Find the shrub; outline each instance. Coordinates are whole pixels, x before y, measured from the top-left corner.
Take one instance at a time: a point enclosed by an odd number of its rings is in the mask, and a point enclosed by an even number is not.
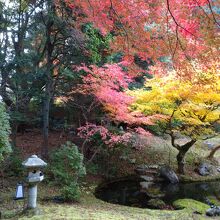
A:
[[[80,192],[79,188],[78,183],[73,182],[71,183],[70,184],[70,185],[63,186],[63,188],[61,190],[62,197],[64,200],[65,201],[76,201],[78,200],[80,196]]]
[[[52,173],[54,177],[55,183],[59,184],[62,187],[61,192],[63,198],[67,201],[76,201],[79,197],[79,178],[85,176],[86,172],[83,162],[83,155],[78,151],[78,147],[74,144],[70,142],[66,142],[66,144],[62,145],[58,150],[54,151],[51,155],[50,170]]]
[[[23,176],[24,172],[24,170],[22,164],[22,159],[21,152],[18,147],[13,147],[13,151],[4,161],[3,165],[3,169],[6,175],[9,176],[17,176],[15,177]]]
[[[9,121],[9,117],[5,110],[3,103],[0,103],[0,136],[0,162],[2,162],[4,158],[5,155],[11,151],[11,148],[9,140],[10,128]]]

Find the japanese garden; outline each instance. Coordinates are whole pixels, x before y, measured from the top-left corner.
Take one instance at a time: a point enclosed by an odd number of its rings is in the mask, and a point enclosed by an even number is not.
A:
[[[214,0],[62,0],[0,0],[0,219],[24,219],[131,220],[157,220],[176,219],[181,220],[220,219],[220,0]]]

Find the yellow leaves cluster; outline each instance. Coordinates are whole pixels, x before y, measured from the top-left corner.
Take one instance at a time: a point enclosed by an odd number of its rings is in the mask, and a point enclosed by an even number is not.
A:
[[[217,74],[212,74],[208,71],[207,75],[199,73],[194,80],[183,80],[172,75],[161,77],[156,77],[147,81],[145,87],[151,89],[142,89],[130,92],[130,95],[136,98],[134,103],[131,105],[130,110],[133,111],[140,112],[146,115],[162,114],[163,115],[168,116],[167,122],[172,115],[172,121],[179,122],[181,129],[184,128],[185,132],[191,133],[195,129],[199,132],[206,133],[211,131],[211,125],[215,122],[220,121],[220,76]]]

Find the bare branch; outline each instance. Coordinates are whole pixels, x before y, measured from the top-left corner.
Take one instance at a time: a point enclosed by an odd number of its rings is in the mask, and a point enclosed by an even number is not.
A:
[[[181,28],[188,33],[196,38],[198,37],[189,31],[184,27],[180,24],[178,23],[171,10],[169,0],[165,1],[167,2],[167,8],[173,20],[176,25],[177,26]]]

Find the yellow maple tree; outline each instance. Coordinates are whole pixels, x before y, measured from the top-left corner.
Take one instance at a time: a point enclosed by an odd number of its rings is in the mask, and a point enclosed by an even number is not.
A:
[[[187,152],[195,143],[198,139],[207,138],[215,133],[213,125],[219,121],[220,121],[220,76],[216,68],[213,68],[204,72],[198,70],[191,79],[182,79],[173,73],[163,77],[155,77],[152,79],[146,81],[145,88],[128,92],[135,98],[135,102],[130,107],[130,111],[135,112],[139,112],[147,116],[158,114],[160,115],[164,115],[165,117],[158,118],[155,123],[160,122],[159,130],[170,135],[172,146],[178,150],[177,159],[179,173],[184,173],[184,159]],[[189,137],[189,141],[182,145],[176,143],[177,134],[181,134],[185,136]]]

